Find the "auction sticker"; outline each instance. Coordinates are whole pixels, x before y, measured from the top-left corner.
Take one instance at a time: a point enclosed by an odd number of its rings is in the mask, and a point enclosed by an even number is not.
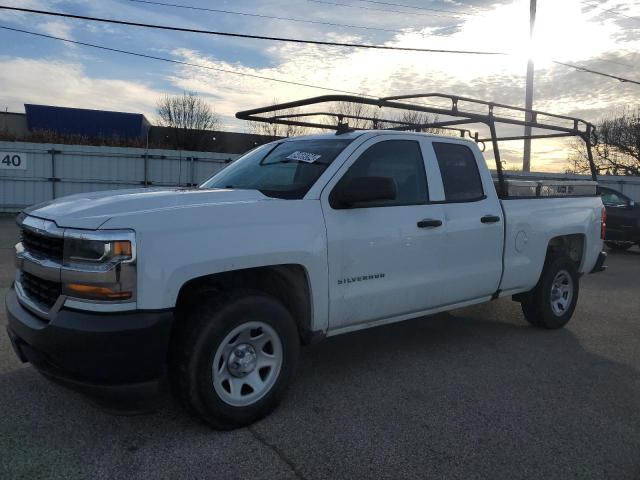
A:
[[[320,154],[316,154],[308,152],[299,151],[295,151],[285,158],[287,159],[300,161],[308,163],[312,163],[318,160],[321,156]]]

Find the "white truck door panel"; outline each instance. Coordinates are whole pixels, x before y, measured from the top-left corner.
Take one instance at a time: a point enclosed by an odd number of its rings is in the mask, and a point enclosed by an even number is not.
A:
[[[502,259],[504,219],[490,174],[483,168],[478,168],[478,162],[483,160],[481,155],[477,154],[464,142],[456,143],[452,138],[452,142],[432,140],[432,149],[425,149],[429,155],[435,155],[435,162],[439,167],[443,190],[444,227],[445,241],[442,248],[442,259],[444,267],[439,271],[443,289],[442,300],[447,305],[492,295],[498,290],[502,269]]]
[[[423,158],[419,142],[414,137],[385,135],[371,139],[358,148],[323,191],[321,200],[327,229],[329,273],[330,329],[342,327],[423,310],[442,303],[439,276],[439,256],[444,240],[443,229],[438,226],[427,226],[443,221],[443,205],[429,205]],[[329,195],[339,181],[367,175],[393,177],[398,191],[397,199],[384,205],[369,206],[363,205],[358,208],[335,209],[330,205]],[[422,221],[428,222],[422,228],[417,225]]]
[[[446,267],[441,270],[441,278],[444,288],[443,300],[447,305],[492,295],[498,289],[502,267],[502,254],[503,232],[502,219],[495,223],[482,223],[481,218],[485,216],[495,216],[500,218],[493,203],[486,200],[461,204],[445,204],[446,240],[442,255],[446,260]]]

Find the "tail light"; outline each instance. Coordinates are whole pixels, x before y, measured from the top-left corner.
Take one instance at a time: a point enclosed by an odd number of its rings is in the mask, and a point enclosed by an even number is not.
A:
[[[600,237],[603,241],[605,239],[606,229],[606,225],[607,215],[606,208],[603,207],[601,213],[601,230]]]

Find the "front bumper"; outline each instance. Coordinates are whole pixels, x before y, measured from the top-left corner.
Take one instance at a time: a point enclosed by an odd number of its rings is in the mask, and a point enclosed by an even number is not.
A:
[[[596,273],[604,271],[607,267],[604,264],[606,260],[607,256],[606,252],[602,251],[599,255],[595,265],[594,266],[590,273]]]
[[[172,310],[110,313],[83,312],[62,308],[50,322],[44,321],[20,305],[14,289],[10,289],[6,297],[6,307],[8,318],[7,330],[16,354],[24,362],[28,362],[49,378],[81,392],[88,394],[101,403],[111,407],[132,410],[142,409],[143,404],[157,393],[166,369],[166,361],[173,316]]]

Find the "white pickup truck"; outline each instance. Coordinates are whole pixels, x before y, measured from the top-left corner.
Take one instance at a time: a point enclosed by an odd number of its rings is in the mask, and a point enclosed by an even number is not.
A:
[[[147,398],[167,376],[174,391],[190,410],[216,428],[232,428],[255,421],[273,409],[293,377],[300,345],[321,338],[511,296],[521,303],[525,318],[534,326],[555,329],[567,324],[577,304],[580,275],[602,269],[603,205],[598,195],[499,198],[490,172],[476,143],[456,137],[374,130],[283,139],[254,149],[195,189],[155,188],[78,194],[27,209],[18,217],[23,239],[16,247],[17,276],[6,300],[9,320],[8,331],[17,354],[49,377],[104,399]]]

